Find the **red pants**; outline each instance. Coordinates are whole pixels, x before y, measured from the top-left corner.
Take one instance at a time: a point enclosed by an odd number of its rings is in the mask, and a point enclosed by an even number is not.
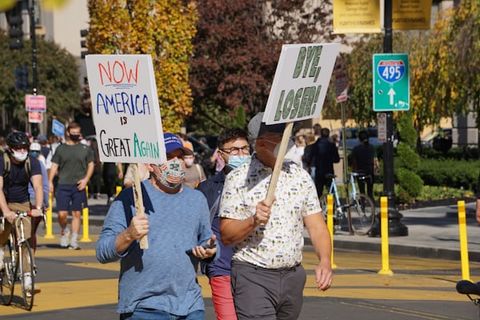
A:
[[[230,276],[219,276],[215,277],[211,277],[209,281],[212,293],[212,301],[217,318],[217,320],[237,320],[233,299],[231,288],[231,280]]]

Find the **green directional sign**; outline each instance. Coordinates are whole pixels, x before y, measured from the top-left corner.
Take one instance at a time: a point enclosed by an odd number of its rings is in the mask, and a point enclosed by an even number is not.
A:
[[[407,111],[410,107],[409,69],[408,58],[408,54],[373,54],[373,110],[378,112],[393,111]]]

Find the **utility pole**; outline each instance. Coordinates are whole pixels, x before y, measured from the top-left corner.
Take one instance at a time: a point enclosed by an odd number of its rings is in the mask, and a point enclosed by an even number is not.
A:
[[[35,10],[35,0],[29,0],[29,6],[30,30],[30,34],[32,53],[32,94],[37,95],[38,87],[37,57],[36,33]],[[31,132],[32,136],[36,137],[39,133],[39,127],[37,123],[31,123]]]
[[[386,114],[386,122],[387,140],[383,145],[384,183],[384,194],[388,199],[388,209],[389,231],[390,236],[408,236],[408,228],[399,221],[403,216],[398,210],[395,203],[394,182],[394,150],[393,146],[394,138],[394,133],[393,112],[389,110]],[[384,0],[384,34],[383,53],[393,53],[393,38],[392,15],[393,8],[392,4],[392,0]],[[380,236],[380,220],[378,215],[375,223],[370,232],[370,236]]]

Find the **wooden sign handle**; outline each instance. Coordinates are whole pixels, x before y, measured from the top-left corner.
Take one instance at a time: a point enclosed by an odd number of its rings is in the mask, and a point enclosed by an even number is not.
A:
[[[267,193],[266,197],[264,201],[269,207],[273,204],[275,191],[276,187],[282,167],[284,159],[287,149],[289,139],[290,139],[293,127],[293,122],[289,122],[291,123],[287,123],[286,127],[284,130],[281,142],[275,164],[272,174]]]
[[[134,168],[134,183],[133,187],[135,206],[136,211],[136,215],[141,217],[145,215],[144,207],[143,202],[143,198],[141,186],[140,176],[138,166],[138,164],[133,164]],[[140,248],[145,250],[148,249],[148,236],[146,235],[140,239]]]

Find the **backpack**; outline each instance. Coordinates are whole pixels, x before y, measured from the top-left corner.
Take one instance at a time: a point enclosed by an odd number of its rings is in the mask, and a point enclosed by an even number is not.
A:
[[[10,158],[7,154],[3,153],[4,165],[4,169],[3,176],[4,182],[7,180],[10,173],[11,166],[11,162]],[[28,181],[30,181],[31,175],[32,177],[31,170],[31,161],[29,156],[28,156],[24,163],[24,168],[27,175]]]

